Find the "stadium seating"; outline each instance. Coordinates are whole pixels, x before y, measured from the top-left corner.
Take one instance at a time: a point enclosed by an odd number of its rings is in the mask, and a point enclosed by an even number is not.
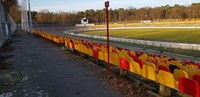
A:
[[[119,57],[116,53],[112,53],[111,55],[111,59],[110,60],[111,64],[116,65],[114,66],[119,66]]]
[[[120,58],[120,68],[124,69],[125,70],[130,70],[130,68],[129,64],[125,58]]]
[[[140,65],[136,62],[132,60],[129,64],[130,64],[130,71],[136,74],[141,75],[141,69]]]
[[[194,74],[192,78],[194,80],[198,82],[200,87],[200,75],[196,74]]]
[[[166,66],[158,65],[158,70],[163,70],[169,72],[171,72],[169,68]]]
[[[183,92],[194,97],[200,97],[200,90],[199,83],[196,81],[192,79],[181,77],[180,79],[179,77],[178,86],[179,91]]]
[[[99,51],[98,52],[98,59],[103,61],[104,60],[104,56],[103,52]]]
[[[158,81],[159,83],[169,87],[172,88],[176,88],[177,85],[176,84],[175,78],[174,78],[173,74],[170,73],[166,71],[160,70],[159,69],[158,76]]]
[[[166,56],[163,56],[152,54],[151,55],[143,52],[133,51],[128,49],[116,47],[117,46],[110,46],[109,50],[110,52],[110,63],[118,68],[121,68],[142,76],[146,78],[160,83],[171,88],[172,88],[176,89],[177,85],[176,86],[176,81],[178,81],[178,89],[183,92],[187,94],[191,95],[195,97],[200,97],[200,88],[199,90],[200,84],[199,86],[200,80],[200,63],[197,63],[185,60],[183,61],[177,58],[170,58]],[[92,42],[87,41],[73,38],[60,36],[48,33],[36,31],[36,29],[33,33],[37,35],[47,39],[55,42],[58,44],[63,44],[68,48],[76,50],[80,53],[86,54],[95,58],[101,60],[105,62],[108,62],[108,57],[107,46],[104,44]],[[156,73],[158,69],[158,75],[157,77]]]
[[[143,67],[141,71],[143,77],[147,78],[151,80],[156,81],[156,74],[155,69],[154,69],[150,66],[147,65],[143,65]]]
[[[175,69],[173,75],[174,73],[174,78],[178,81],[179,78],[182,77],[189,78],[188,73],[185,71],[177,69]]]

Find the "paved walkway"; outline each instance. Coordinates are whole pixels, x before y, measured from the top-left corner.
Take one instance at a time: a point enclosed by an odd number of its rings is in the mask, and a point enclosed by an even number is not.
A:
[[[90,65],[88,61],[82,59],[78,56],[74,55],[67,51],[63,51],[61,47],[49,41],[24,32],[19,32],[19,31],[15,33],[11,46],[15,48],[15,50],[9,53],[15,56],[10,60],[12,63],[14,68],[22,72],[24,76],[21,82],[4,93],[0,95],[0,97],[5,97],[3,96],[10,97],[121,97],[122,95],[120,92],[113,90],[111,86],[105,80],[101,80],[94,72],[95,65]]]

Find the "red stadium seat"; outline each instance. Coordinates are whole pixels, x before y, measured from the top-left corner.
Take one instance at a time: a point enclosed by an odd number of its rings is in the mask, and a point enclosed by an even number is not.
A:
[[[159,65],[158,68],[158,70],[163,70],[171,73],[169,68],[167,66]]]
[[[120,66],[121,68],[126,70],[130,70],[130,68],[129,64],[125,58],[120,58]]]
[[[94,50],[93,51],[93,56],[94,58],[98,58],[98,51]]]
[[[142,70],[144,64],[141,60],[137,59],[138,60],[135,60],[140,66]]]
[[[198,82],[200,87],[200,75],[196,74],[194,74],[192,78],[194,80]]]
[[[200,97],[200,88],[198,82],[192,79],[181,77],[179,79],[178,87],[179,91],[183,92],[194,97]]]

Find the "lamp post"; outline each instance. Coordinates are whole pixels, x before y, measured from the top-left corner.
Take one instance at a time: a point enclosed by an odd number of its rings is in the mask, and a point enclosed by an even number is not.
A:
[[[108,58],[108,78],[110,78],[110,59],[109,56],[110,58],[109,47],[110,49],[109,42],[109,14],[108,9],[109,5],[109,1],[107,1],[105,2],[106,12],[106,20],[107,34],[107,44]]]
[[[28,0],[29,12],[29,32],[32,33],[32,16],[31,11],[30,0]]]

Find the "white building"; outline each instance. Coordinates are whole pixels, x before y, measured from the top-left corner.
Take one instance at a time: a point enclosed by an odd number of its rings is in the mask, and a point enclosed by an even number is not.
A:
[[[76,24],[76,26],[94,26],[94,23],[90,23],[89,25],[89,20],[87,18],[83,18],[81,21],[81,24]]]

